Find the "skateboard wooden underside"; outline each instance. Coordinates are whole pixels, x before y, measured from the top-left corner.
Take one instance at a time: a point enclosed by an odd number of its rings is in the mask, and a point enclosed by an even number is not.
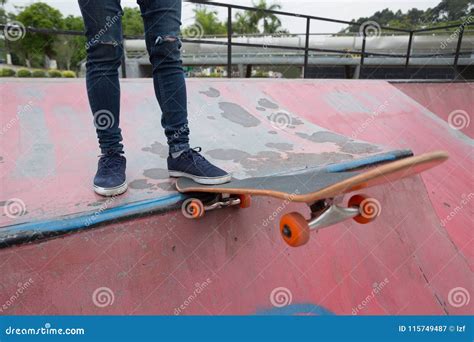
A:
[[[377,185],[388,183],[423,172],[443,162],[449,157],[445,151],[436,151],[416,156],[407,157],[375,166],[365,165],[363,169],[348,171],[339,171],[337,167],[330,166],[314,169],[308,169],[288,174],[233,180],[227,184],[203,186],[189,179],[182,178],[177,180],[176,186],[177,190],[183,193],[196,192],[230,194],[243,194],[273,197],[298,202],[305,202],[309,203],[324,199],[335,197],[342,194]]]

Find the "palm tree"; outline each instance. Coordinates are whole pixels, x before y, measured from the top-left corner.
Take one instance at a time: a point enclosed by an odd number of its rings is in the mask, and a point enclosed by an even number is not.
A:
[[[258,9],[257,11],[253,11],[250,15],[250,23],[258,25],[263,19],[263,33],[276,33],[281,27],[281,22],[279,18],[275,14],[271,13],[265,12],[265,10],[272,10],[276,11],[281,9],[281,5],[275,3],[270,5],[266,4],[266,0],[259,0],[258,4],[253,3],[254,7]]]
[[[252,34],[257,33],[259,32],[258,27],[258,22],[255,22],[254,18],[251,17],[252,12],[246,11],[245,12],[239,13],[236,14],[236,20],[233,24],[233,30],[235,33],[242,34]]]

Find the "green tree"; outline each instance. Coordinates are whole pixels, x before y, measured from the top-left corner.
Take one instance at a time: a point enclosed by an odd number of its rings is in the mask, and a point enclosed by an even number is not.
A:
[[[259,3],[252,3],[257,10],[258,11],[246,11],[236,14],[236,19],[233,24],[233,31],[240,34],[252,34],[259,33],[272,34],[278,32],[286,32],[286,30],[282,30],[280,19],[274,14],[266,12],[265,10],[280,10],[281,6],[277,3],[269,5],[267,4],[266,0],[259,0]],[[259,30],[261,26],[262,30]]]
[[[424,20],[424,13],[426,13],[422,10],[419,10],[415,8],[414,8],[410,10],[409,10],[406,15],[406,20],[408,23],[410,27],[418,27],[418,26],[423,24]]]
[[[124,7],[124,13],[122,18],[123,32],[124,35],[134,35],[139,36],[144,34],[144,28],[140,10],[138,8],[134,8]]]
[[[251,11],[243,11],[245,12],[237,13],[235,17],[236,19],[233,23],[233,32],[240,34],[252,34],[259,33],[258,25],[258,21],[255,21],[255,17],[250,16],[252,15]]]
[[[275,14],[271,13],[265,12],[265,10],[271,10],[275,11],[281,9],[281,5],[275,3],[270,5],[266,4],[266,0],[260,0],[258,4],[253,3],[253,6],[259,10],[257,11],[252,11],[252,14],[250,16],[251,20],[250,21],[252,24],[256,22],[258,26],[262,21],[263,29],[263,33],[267,33],[271,34],[279,31],[281,27],[281,22],[279,18]]]
[[[55,54],[60,68],[70,70],[76,68],[80,61],[86,57],[86,40],[84,36],[60,35],[56,37],[54,45]],[[71,15],[64,19],[63,25],[66,30],[77,31],[84,31],[83,19],[80,17],[75,17]]]
[[[399,10],[395,12],[388,9],[375,12],[371,17],[362,17],[356,20],[352,20],[353,23],[363,23],[369,21],[374,21],[383,26],[398,28],[413,29],[424,27],[441,26],[459,23],[464,16],[474,14],[474,0],[442,0],[436,7],[430,8],[425,11],[414,8],[405,13]],[[358,32],[360,28],[356,25],[351,25],[341,32]]]
[[[426,19],[435,23],[437,22],[456,21],[460,20],[464,16],[474,13],[474,0],[442,0],[437,6],[432,9],[431,8],[426,11]]]
[[[188,37],[197,38],[201,37],[205,35],[219,35],[226,34],[227,30],[226,25],[220,21],[217,15],[216,11],[209,10],[205,8],[194,9],[195,17],[195,21],[192,25],[185,28],[182,33],[184,37]]]
[[[8,19],[7,14],[4,8],[3,7],[6,2],[6,0],[2,0],[0,3],[2,7],[0,7],[0,25],[5,24],[6,24]],[[6,54],[7,48],[4,38],[0,38],[0,60],[2,60],[6,58]]]
[[[2,7],[0,7],[0,24],[6,24],[8,20],[8,16],[6,10]]]
[[[44,63],[44,56],[54,57],[54,48],[55,36],[51,35],[35,33],[27,33],[24,38],[15,42],[14,47],[15,51],[29,64],[33,66],[42,66]],[[20,22],[26,27],[32,27],[54,29],[61,29],[64,27],[62,14],[57,10],[44,3],[39,2],[28,6],[21,11],[16,17],[16,20]]]

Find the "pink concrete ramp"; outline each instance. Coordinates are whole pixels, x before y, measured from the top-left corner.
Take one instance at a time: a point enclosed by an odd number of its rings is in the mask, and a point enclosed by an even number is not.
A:
[[[317,314],[472,314],[472,266],[471,197],[472,141],[390,83],[379,81],[188,80],[190,123],[193,145],[203,147],[208,158],[234,173],[237,178],[272,174],[293,169],[376,158],[445,149],[452,155],[447,163],[422,175],[364,192],[380,201],[381,216],[367,226],[348,221],[314,233],[309,245],[294,249],[284,244],[276,227],[280,216],[295,209],[308,213],[304,206],[256,196],[248,209],[229,208],[209,213],[199,221],[190,221],[182,216],[179,207],[185,196],[177,193],[166,173],[166,145],[159,122],[159,111],[150,80],[127,80],[122,82],[122,121],[128,164],[129,192],[117,198],[103,199],[93,193],[90,185],[96,166],[98,151],[83,80],[1,81],[2,104],[0,158],[1,168],[0,267],[0,305],[0,314]]]
[[[445,83],[426,83],[422,84],[416,83],[394,83],[393,85],[448,123],[454,129],[460,131],[472,139],[474,138],[474,125],[471,121],[472,117],[472,111],[474,107],[474,84],[464,83]]]

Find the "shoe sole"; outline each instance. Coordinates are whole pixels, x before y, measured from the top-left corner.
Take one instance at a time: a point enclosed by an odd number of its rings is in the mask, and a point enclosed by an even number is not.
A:
[[[171,177],[173,177],[178,178],[183,177],[191,179],[195,182],[199,184],[206,185],[215,185],[222,184],[230,182],[231,178],[230,174],[225,176],[219,177],[201,177],[186,173],[177,171],[169,171],[170,178]]]
[[[116,196],[124,193],[128,188],[128,186],[126,182],[116,187],[110,188],[105,188],[94,185],[94,191],[98,194],[102,196],[107,197]]]

